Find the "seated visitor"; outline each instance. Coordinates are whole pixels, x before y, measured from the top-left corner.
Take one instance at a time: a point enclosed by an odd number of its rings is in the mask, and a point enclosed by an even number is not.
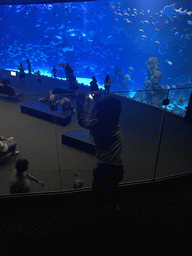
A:
[[[94,75],[92,78],[92,81],[90,83],[91,87],[91,91],[95,91],[99,90],[96,78],[95,77]]]
[[[12,174],[10,180],[10,192],[11,194],[16,193],[27,193],[31,192],[31,184],[30,180],[37,182],[39,185],[44,186],[44,184],[40,181],[39,181],[30,174],[25,171],[28,169],[28,160],[26,159],[21,159],[16,162],[16,164],[15,169]]]
[[[14,138],[13,137],[7,138],[6,139],[4,135],[3,135],[1,136],[0,137],[0,156],[3,155],[10,153],[13,155],[15,155],[19,154],[19,151],[16,151],[16,147],[17,143],[13,141]]]
[[[66,97],[65,97],[59,101],[55,102],[61,106],[62,108],[62,110],[71,110],[74,114],[75,112],[75,110],[71,103],[70,99]]]
[[[56,94],[55,96],[54,91],[49,91],[49,99],[48,97],[49,104],[57,103],[56,102]]]

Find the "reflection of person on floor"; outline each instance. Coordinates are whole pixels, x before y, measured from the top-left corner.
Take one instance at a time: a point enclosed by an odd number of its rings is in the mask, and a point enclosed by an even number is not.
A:
[[[31,74],[31,65],[29,59],[26,60],[26,61],[28,64],[28,70],[30,76]]]
[[[110,205],[111,213],[115,212],[117,208],[117,188],[119,183],[123,178],[124,173],[122,157],[122,140],[121,129],[119,125],[119,119],[121,111],[121,102],[117,98],[110,96],[100,97],[96,102],[91,112],[91,118],[88,119],[84,110],[84,104],[86,93],[82,92],[77,92],[76,105],[76,109],[78,121],[79,125],[87,129],[89,129],[94,139],[96,152],[97,164],[93,172],[94,179],[92,185],[92,198],[93,202],[92,207],[92,220],[94,224],[99,220],[99,216],[101,217],[102,210],[106,205]]]
[[[15,138],[11,137],[6,139],[4,135],[0,136],[0,155],[4,155],[8,153],[12,153],[12,155],[16,155],[19,154],[19,151],[16,151],[16,147],[17,143],[12,140]]]
[[[18,68],[20,71],[20,82],[24,81],[23,82],[25,85],[25,75],[24,68],[21,62],[20,65]]]
[[[44,185],[41,181],[39,181],[30,174],[25,171],[28,169],[28,160],[26,159],[21,159],[16,162],[16,166],[14,171],[11,176],[10,183],[10,192],[11,194],[16,193],[27,193],[31,192],[31,185],[30,180],[34,181],[41,185],[41,186],[45,186]]]
[[[40,71],[38,71],[37,76],[37,85],[38,87],[40,83],[42,87],[41,74],[40,76]]]
[[[54,78],[56,78],[56,74],[57,70],[55,67],[56,66],[53,66],[53,70],[52,71],[54,75]]]

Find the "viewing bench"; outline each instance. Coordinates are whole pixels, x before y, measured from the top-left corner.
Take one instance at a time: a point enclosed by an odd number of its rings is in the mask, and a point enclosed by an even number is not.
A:
[[[0,96],[14,98],[17,100],[21,100],[22,102],[23,98],[23,93],[19,92],[11,87],[12,86],[0,84]]]

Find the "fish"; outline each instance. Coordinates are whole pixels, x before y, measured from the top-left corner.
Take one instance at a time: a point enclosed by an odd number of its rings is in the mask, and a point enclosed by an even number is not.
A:
[[[139,29],[139,32],[144,32],[144,30],[143,29]]]
[[[117,22],[120,20],[116,19],[114,20]]]
[[[191,15],[192,13],[192,11],[187,12],[187,9],[183,11],[182,10],[182,6],[180,9],[176,9],[175,4],[174,2],[173,4],[165,6],[163,9],[163,13],[169,18],[172,19],[179,16],[180,15]]]
[[[170,65],[172,65],[172,62],[167,60],[164,61],[166,62]]]
[[[190,20],[186,22],[190,25],[192,25],[192,21]]]
[[[122,51],[121,47],[120,49],[119,47],[118,51]]]
[[[168,25],[169,23],[169,21],[167,19],[164,23],[166,24],[164,25]]]
[[[160,31],[160,29],[156,28],[155,27],[155,31]]]
[[[140,14],[144,14],[144,11],[142,10],[141,9]]]
[[[158,31],[155,31],[151,38],[151,41],[155,41],[158,34]]]
[[[160,42],[159,41],[155,41],[155,44],[160,44]]]
[[[134,71],[134,68],[130,67],[129,68],[130,71]]]
[[[151,22],[151,25],[155,25],[155,22]]]

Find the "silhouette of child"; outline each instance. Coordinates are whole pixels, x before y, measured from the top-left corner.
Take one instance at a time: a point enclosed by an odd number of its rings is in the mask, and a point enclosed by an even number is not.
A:
[[[57,70],[55,67],[56,66],[53,66],[53,70],[52,71],[54,75],[54,78],[56,78],[56,74]]]
[[[82,92],[76,92],[76,107],[77,117],[79,125],[87,129],[89,129],[94,138],[96,153],[97,164],[93,172],[94,178],[92,184],[92,222],[99,220],[99,216],[102,216],[102,211],[105,206],[110,205],[112,212],[115,212],[117,205],[117,189],[119,182],[123,179],[124,173],[123,163],[122,156],[122,145],[123,141],[121,133],[121,129],[119,124],[119,120],[121,111],[121,104],[120,100],[116,98],[111,96],[107,96],[101,97],[97,100],[88,118],[85,112],[84,105],[86,93]]]
[[[40,71],[38,71],[37,76],[37,85],[38,87],[40,83],[42,87],[41,75],[40,77]]]
[[[18,68],[20,71],[20,82],[22,82],[22,79],[24,84],[25,84],[25,75],[24,68],[21,62],[20,65]]]

